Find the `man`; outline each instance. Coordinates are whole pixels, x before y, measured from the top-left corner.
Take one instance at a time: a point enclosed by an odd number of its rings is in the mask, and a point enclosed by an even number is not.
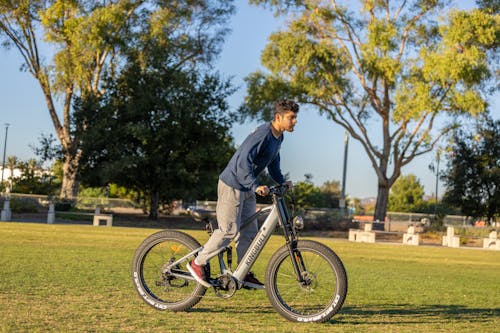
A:
[[[298,105],[293,101],[282,99],[275,103],[274,118],[272,122],[258,127],[248,136],[237,150],[219,177],[218,188],[218,199],[216,209],[218,227],[194,260],[186,266],[197,282],[208,288],[210,285],[207,281],[208,276],[205,267],[209,260],[229,245],[231,241],[235,239],[238,262],[240,262],[258,231],[258,224],[256,220],[240,228],[241,223],[254,214],[256,210],[256,193],[262,196],[269,195],[269,188],[265,185],[258,185],[257,176],[267,167],[269,173],[273,180],[279,184],[285,183],[285,179],[280,169],[280,159],[279,152],[285,131],[292,132],[297,121]],[[264,285],[250,272],[244,280],[247,287],[256,287]],[[291,182],[287,182],[290,187]]]

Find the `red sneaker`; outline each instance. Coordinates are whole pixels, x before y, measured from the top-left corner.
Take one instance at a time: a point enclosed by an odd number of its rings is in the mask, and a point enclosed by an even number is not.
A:
[[[186,266],[188,270],[197,282],[204,286],[205,287],[210,289],[211,285],[207,280],[207,278],[205,272],[205,266],[196,264],[194,258],[191,262],[186,265]]]

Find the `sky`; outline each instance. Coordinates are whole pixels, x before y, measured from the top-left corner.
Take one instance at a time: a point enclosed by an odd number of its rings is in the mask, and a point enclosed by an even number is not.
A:
[[[17,50],[0,49],[0,153],[4,153],[6,126],[8,124],[6,156],[15,156],[23,160],[36,157],[31,147],[38,145],[41,135],[54,134],[53,126],[40,88],[37,82],[29,73],[20,71],[21,61]],[[326,181],[342,181],[345,130],[312,109],[303,108],[299,113],[298,122],[293,133],[286,133],[280,154],[282,172],[288,174],[292,182],[303,181],[306,174],[311,174],[313,183],[319,187]],[[272,13],[262,8],[248,5],[246,1],[236,0],[237,11],[229,23],[232,31],[227,37],[215,68],[226,77],[232,77],[232,82],[240,89],[227,100],[234,111],[240,106],[245,95],[244,77],[259,69],[263,69],[260,63],[260,56],[270,34],[285,27],[283,21],[274,17]],[[348,146],[346,177],[346,195],[359,198],[375,197],[377,192],[377,177],[361,145],[351,139]],[[435,161],[435,153],[431,152],[416,159],[402,170],[402,175],[415,174],[423,186],[427,195],[434,195],[436,182],[435,174],[430,171],[428,165]],[[252,129],[261,123],[253,121],[248,121],[243,124],[235,124],[232,129],[232,134],[237,145],[241,143]],[[497,93],[491,108],[494,119],[500,119],[500,97]],[[438,196],[443,194],[443,185],[439,181]],[[468,6],[469,1],[461,2],[461,6]]]

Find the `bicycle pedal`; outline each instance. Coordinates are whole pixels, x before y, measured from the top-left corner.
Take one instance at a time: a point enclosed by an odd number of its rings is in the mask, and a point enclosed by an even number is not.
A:
[[[242,288],[249,290],[264,290],[265,288],[265,286],[264,285],[256,284],[248,282],[243,282]]]

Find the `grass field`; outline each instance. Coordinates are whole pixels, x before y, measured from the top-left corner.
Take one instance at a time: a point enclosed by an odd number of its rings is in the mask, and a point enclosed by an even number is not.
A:
[[[144,238],[155,231],[155,229],[36,224],[4,222],[0,224],[0,332],[254,332],[487,332],[500,332],[500,252],[436,247],[416,247],[386,244],[363,244],[331,239],[318,239],[334,249],[344,262],[349,277],[349,293],[343,308],[328,324],[299,324],[286,321],[273,310],[263,291],[240,291],[228,300],[218,298],[210,290],[200,303],[189,312],[174,313],[157,311],[145,304],[136,294],[130,278],[130,264],[135,249]],[[254,270],[262,280],[268,257],[282,244],[282,239],[274,235]],[[187,231],[202,242],[208,237],[203,231]]]

